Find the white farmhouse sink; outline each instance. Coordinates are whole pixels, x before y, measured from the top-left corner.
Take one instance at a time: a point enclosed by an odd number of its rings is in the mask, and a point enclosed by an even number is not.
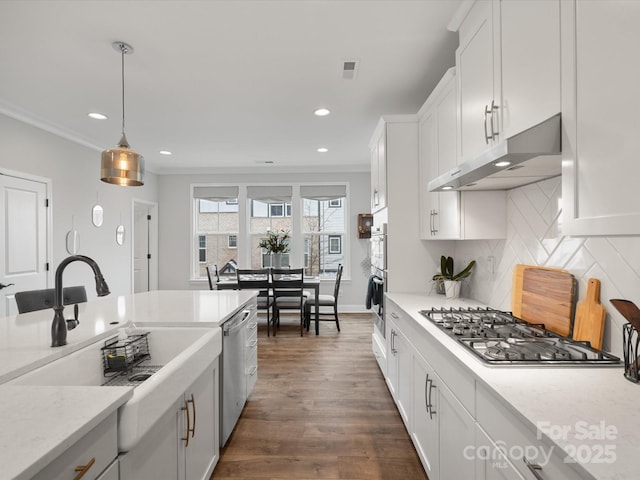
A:
[[[221,352],[222,340],[221,328],[196,328],[156,327],[154,328],[139,328],[138,332],[149,332],[148,341],[151,358],[142,363],[142,368],[146,365],[163,366],[146,380],[135,387],[133,397],[118,410],[118,444],[120,452],[125,452],[131,449],[185,392],[188,388],[217,358]],[[102,349],[105,340],[101,340],[51,363],[27,373],[8,382],[15,385],[66,386],[101,386],[108,380],[103,375]]]

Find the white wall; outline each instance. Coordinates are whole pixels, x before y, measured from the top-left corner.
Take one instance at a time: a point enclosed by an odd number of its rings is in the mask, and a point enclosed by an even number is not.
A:
[[[357,238],[357,214],[370,212],[370,174],[364,173],[263,174],[171,175],[162,175],[158,177],[158,183],[160,206],[159,222],[160,234],[159,256],[160,260],[159,289],[205,289],[209,287],[206,281],[190,282],[190,244],[191,240],[190,221],[191,210],[190,185],[194,183],[244,183],[257,182],[261,183],[278,182],[292,183],[301,182],[350,182],[350,214],[349,223],[351,266],[350,270],[351,278],[343,277],[339,305],[341,311],[364,311],[364,307],[368,274],[362,271],[360,264],[369,254],[369,240]],[[321,285],[321,293],[333,293],[333,280]]]
[[[508,191],[507,208],[508,228],[506,240],[494,241],[458,241],[455,247],[455,258],[463,261],[476,259],[478,264],[467,287],[467,295],[497,308],[511,310],[512,267],[518,263],[547,266],[566,269],[578,279],[578,298],[583,300],[589,277],[601,280],[601,292],[600,301],[607,312],[603,348],[617,355],[622,356],[622,324],[627,323],[608,300],[615,298],[629,299],[640,306],[640,236],[607,236],[573,237],[563,236],[561,232],[561,181],[558,177]],[[487,265],[487,259],[490,255],[496,258],[495,274],[490,274]]]
[[[51,267],[50,286],[53,286],[54,272],[59,262],[69,255],[66,250],[66,233],[71,229],[73,216],[74,226],[80,237],[79,253],[90,257],[97,261],[113,295],[132,293],[131,275],[132,203],[134,198],[157,202],[157,185],[156,176],[147,172],[144,187],[121,187],[100,182],[100,152],[99,152],[0,114],[0,168],[21,172],[51,179],[52,183],[51,205],[53,221],[52,235],[53,249],[53,258],[49,259]],[[95,297],[93,275],[89,267],[79,262],[74,262],[64,271],[64,285],[86,285],[88,296]],[[98,229],[91,222],[91,211],[98,199],[104,210],[104,225]],[[115,239],[115,231],[119,224],[124,225],[126,230],[124,246],[117,246]],[[114,132],[114,145],[120,133]]]

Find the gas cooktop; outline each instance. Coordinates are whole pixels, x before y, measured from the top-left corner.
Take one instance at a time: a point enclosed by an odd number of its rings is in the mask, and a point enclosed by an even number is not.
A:
[[[543,324],[530,324],[512,315],[511,313],[482,307],[470,308],[433,308],[429,310],[421,310],[420,313],[444,331],[451,335],[485,362],[497,365],[581,365],[590,366],[599,365],[603,366],[620,364],[620,359],[608,353],[592,348],[589,342],[576,341],[545,329]]]

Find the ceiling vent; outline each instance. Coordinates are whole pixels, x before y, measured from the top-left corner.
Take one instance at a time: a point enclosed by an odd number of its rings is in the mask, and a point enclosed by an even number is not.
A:
[[[352,79],[356,78],[358,70],[359,64],[359,60],[343,60],[342,75],[342,79]]]

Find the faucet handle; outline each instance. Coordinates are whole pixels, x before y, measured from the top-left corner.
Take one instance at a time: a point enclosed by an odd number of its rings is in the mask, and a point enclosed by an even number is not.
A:
[[[71,330],[78,326],[80,322],[79,321],[79,309],[78,304],[74,304],[74,318],[72,319],[66,319],[67,327],[68,330]]]

